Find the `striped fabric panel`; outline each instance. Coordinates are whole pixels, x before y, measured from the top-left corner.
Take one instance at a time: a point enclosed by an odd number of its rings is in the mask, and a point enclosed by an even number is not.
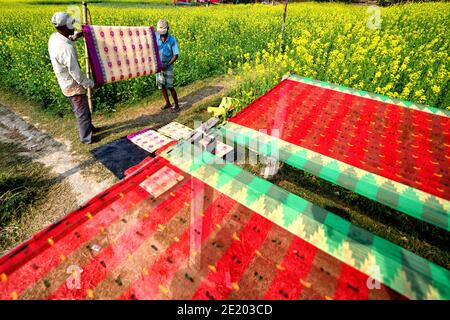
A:
[[[450,231],[449,214],[450,175],[448,169],[450,165],[450,117],[447,111],[382,96],[297,76],[290,76],[233,116],[221,131],[224,136],[227,132],[231,136],[228,140],[237,142],[266,154],[271,147],[281,160],[351,190],[441,228]]]
[[[67,217],[59,223],[69,228],[64,235],[52,228],[46,231],[47,246],[24,254],[20,249],[1,259],[0,270],[0,294],[3,299],[246,299],[296,299],[301,298],[336,299],[385,298],[381,292],[386,292],[392,300],[405,298],[383,286],[383,290],[368,297],[365,283],[370,279],[365,275],[325,253],[219,191],[180,171],[163,159],[157,158],[143,166],[117,186],[98,196],[77,214],[86,218],[80,224],[71,225]],[[142,181],[150,179],[154,173],[170,168],[185,176],[183,180],[160,197],[154,199],[139,187]],[[24,244],[28,249],[37,240],[33,239]],[[335,272],[330,275],[330,264],[337,266]],[[309,290],[312,294],[300,295]],[[78,276],[79,286],[74,285]]]
[[[369,172],[313,151],[253,129],[230,122],[226,122],[217,132],[229,143],[235,142],[243,147],[251,147],[253,151],[273,157],[294,167],[308,172],[335,184],[339,185],[364,196],[393,208],[411,216],[446,230],[450,230],[450,201],[409,186]]]
[[[189,143],[181,142],[174,148],[162,154],[162,156],[181,169],[227,195],[323,251],[331,255],[339,260],[385,284],[400,293],[411,299],[450,299],[450,272],[394,244],[376,236],[321,208],[312,204],[307,201],[241,169],[235,165],[224,163],[212,155]]]

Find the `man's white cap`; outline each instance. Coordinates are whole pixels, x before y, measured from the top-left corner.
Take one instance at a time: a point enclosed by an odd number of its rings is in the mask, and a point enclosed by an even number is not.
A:
[[[76,19],[72,17],[66,12],[56,12],[53,16],[52,18],[52,22],[55,27],[59,27],[66,26],[70,29],[74,29],[76,28],[72,25],[76,22]]]
[[[169,26],[168,22],[165,20],[162,19],[158,21],[157,26],[157,31],[159,34],[163,34],[163,35],[167,33]]]

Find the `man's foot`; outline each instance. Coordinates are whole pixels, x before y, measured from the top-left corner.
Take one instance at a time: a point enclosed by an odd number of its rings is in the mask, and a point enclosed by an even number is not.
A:
[[[172,106],[171,111],[174,113],[179,112],[180,111],[180,107],[177,105],[173,107]]]
[[[164,105],[162,108],[161,106],[161,110],[165,110],[171,108],[172,108],[171,104],[168,104]]]

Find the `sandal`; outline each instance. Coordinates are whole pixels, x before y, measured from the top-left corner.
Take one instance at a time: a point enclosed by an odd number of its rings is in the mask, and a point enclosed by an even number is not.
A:
[[[172,108],[171,104],[168,104],[164,105],[162,108],[161,106],[161,110],[165,110],[171,108]]]

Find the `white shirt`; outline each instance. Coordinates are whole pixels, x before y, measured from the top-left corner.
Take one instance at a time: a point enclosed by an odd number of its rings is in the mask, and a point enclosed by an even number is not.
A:
[[[59,84],[64,95],[68,97],[81,94],[85,94],[85,88],[92,87],[94,86],[94,82],[86,77],[84,73],[81,70],[78,61],[77,52],[73,42],[58,32],[54,32],[50,37],[48,44],[48,49],[53,68]]]

